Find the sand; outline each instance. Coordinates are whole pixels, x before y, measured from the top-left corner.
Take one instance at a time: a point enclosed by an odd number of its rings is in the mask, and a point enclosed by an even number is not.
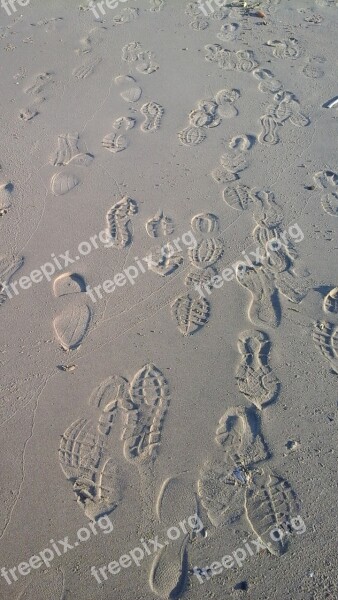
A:
[[[153,600],[157,598],[281,600],[337,598],[336,491],[338,324],[337,219],[338,215],[337,114],[337,5],[331,0],[274,0],[220,7],[181,0],[105,1],[99,6],[61,0],[34,0],[0,5],[1,89],[0,211],[1,217],[0,299],[2,320],[1,387],[0,599],[42,600]]]

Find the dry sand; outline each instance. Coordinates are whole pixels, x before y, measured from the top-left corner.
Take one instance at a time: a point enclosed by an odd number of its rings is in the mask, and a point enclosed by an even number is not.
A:
[[[266,0],[251,9],[210,6],[179,0],[144,0],[102,4],[106,14],[97,19],[85,1],[32,0],[25,6],[0,6],[1,90],[1,282],[2,343],[1,356],[1,600],[152,600],[156,598],[281,600],[338,598],[336,549],[338,312],[337,231],[338,204],[337,107],[326,105],[337,96],[337,6],[333,0]],[[218,275],[211,292],[201,297],[195,285]],[[145,554],[138,567],[127,555],[137,547]],[[91,567],[101,568],[99,585]],[[206,568],[203,580],[193,568]],[[235,264],[246,260],[245,273]],[[57,543],[68,538],[72,548]]]

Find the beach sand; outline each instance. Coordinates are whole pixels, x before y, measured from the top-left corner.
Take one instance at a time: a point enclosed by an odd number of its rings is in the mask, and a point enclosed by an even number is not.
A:
[[[221,7],[182,0],[147,0],[93,3],[61,0],[32,0],[24,6],[0,2],[1,98],[0,201],[1,249],[0,266],[2,331],[1,374],[0,598],[4,600],[153,600],[157,598],[281,600],[338,599],[336,538],[337,470],[338,279],[337,258],[338,179],[337,150],[337,4],[329,0],[237,2]]]

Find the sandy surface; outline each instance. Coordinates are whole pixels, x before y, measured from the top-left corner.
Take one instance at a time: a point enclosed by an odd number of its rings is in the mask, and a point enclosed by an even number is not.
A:
[[[56,600],[148,600],[157,598],[281,600],[337,598],[336,487],[338,328],[337,222],[338,213],[337,106],[327,107],[337,96],[337,5],[331,0],[270,0],[250,9],[209,6],[183,0],[143,0],[120,3],[97,18],[85,1],[33,0],[25,6],[0,6],[1,92],[0,208],[1,216],[1,484],[0,489],[1,599]]]

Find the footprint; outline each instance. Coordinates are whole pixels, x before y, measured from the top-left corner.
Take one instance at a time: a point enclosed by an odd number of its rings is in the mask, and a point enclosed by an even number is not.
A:
[[[321,78],[326,74],[321,66],[321,65],[326,62],[325,58],[318,57],[318,58],[314,57],[313,58],[309,58],[307,63],[302,70],[303,74],[307,77],[312,79],[316,79]]]
[[[245,489],[245,507],[246,517],[253,531],[257,536],[268,548],[271,554],[278,556],[282,555],[287,551],[289,543],[287,534],[277,541],[272,541],[270,534],[275,528],[282,528],[283,524],[289,523],[291,518],[298,513],[299,509],[295,494],[292,489],[289,483],[281,477],[267,470],[263,470],[259,473],[255,474],[252,485]]]
[[[102,58],[98,57],[99,58],[89,60],[79,67],[73,70],[73,76],[77,78],[78,79],[85,79],[95,72],[97,65],[102,61]]]
[[[143,74],[151,74],[159,69],[159,65],[154,61],[154,57],[153,53],[147,50],[143,50],[140,42],[133,41],[126,45],[122,49],[122,60],[129,62],[136,62],[136,69]]]
[[[203,289],[205,285],[211,289],[213,286],[212,282],[214,277],[217,276],[217,270],[213,267],[209,267],[202,269],[192,268],[187,274],[184,282],[187,287],[192,286],[195,288],[201,285]]]
[[[6,214],[9,208],[11,207],[12,203],[12,195],[14,188],[13,184],[10,182],[5,182],[7,183],[0,184],[0,206],[1,216],[3,215],[1,214]]]
[[[237,468],[242,468],[243,472],[250,469],[255,465],[270,458],[270,452],[260,432],[260,416],[257,412],[251,408],[239,407],[231,407],[226,410],[219,422],[216,432],[215,441],[217,445],[221,447],[224,453],[224,459],[228,465],[235,484],[236,479],[242,482]],[[244,475],[242,479],[247,479]],[[231,471],[234,466],[235,470]]]
[[[50,184],[51,190],[54,196],[60,196],[66,194],[80,184],[80,179],[75,175],[71,172],[67,171],[63,171],[57,173],[52,176]]]
[[[91,402],[98,411],[99,416],[95,419],[88,420],[83,418],[77,419],[64,433],[61,439],[59,451],[60,466],[68,480],[73,483],[73,491],[77,497],[77,501],[89,519],[94,520],[105,514],[112,512],[120,502],[122,493],[122,486],[120,481],[119,470],[109,456],[109,451],[107,445],[108,436],[117,408],[117,399],[120,389],[116,378],[108,378],[91,394]],[[103,427],[103,423],[109,422],[109,427]],[[104,407],[102,400],[109,401]]]
[[[241,479],[233,476],[234,469],[229,466],[226,462],[221,460],[210,460],[205,462],[200,471],[198,483],[198,493],[202,506],[206,510],[210,523],[217,528],[223,524],[230,513],[236,510],[244,504],[243,492]],[[239,509],[243,512],[243,507]]]
[[[292,247],[288,247],[284,244],[279,248],[271,252],[269,243],[274,242],[281,232],[281,228],[273,229],[269,227],[258,225],[253,232],[253,238],[263,250],[263,260],[262,262],[264,270],[268,270],[274,277],[275,284],[279,291],[291,301],[298,304],[302,301],[307,294],[308,290],[308,286],[301,280],[297,276],[294,271],[294,259],[297,255]]]
[[[7,254],[0,257],[0,307],[8,298],[12,298],[13,292],[13,287],[11,291],[7,289],[14,274],[23,266],[24,262],[24,258],[21,256],[15,256],[11,254]]]
[[[78,147],[79,139],[79,133],[70,134],[72,133],[66,133],[58,135],[57,144],[57,148],[55,152],[50,156],[49,162],[54,166],[61,166],[66,165],[70,162],[71,158],[79,153]]]
[[[190,28],[194,30],[199,31],[207,29],[209,26],[209,21],[205,18],[201,16],[198,16],[189,24]]]
[[[20,110],[19,114],[19,118],[23,121],[29,121],[39,114],[37,110],[36,110],[32,107],[28,107]]]
[[[154,61],[154,56],[152,52],[148,51],[143,51],[138,54],[138,58],[136,66],[137,71],[143,74],[151,74],[155,72],[159,69],[159,65]]]
[[[224,246],[222,240],[217,238],[206,238],[198,241],[196,246],[194,249],[193,247],[188,249],[188,257],[192,265],[195,267],[203,269],[207,267],[211,266],[215,263],[222,257],[224,250]]]
[[[126,117],[118,117],[113,123],[113,128],[117,131],[121,130],[122,129],[126,131],[127,131],[135,127],[136,122],[136,118]]]
[[[338,287],[336,287],[331,289],[329,293],[325,296],[323,304],[323,310],[328,313],[338,314]]]
[[[218,126],[221,122],[221,120],[215,113],[217,106],[213,112],[209,111],[204,108],[200,108],[190,111],[189,117],[190,125],[197,128],[203,127],[210,128]]]
[[[120,14],[114,16],[112,20],[113,22],[113,26],[132,22],[133,21],[138,17],[139,13],[139,9],[135,8],[125,8],[123,9],[122,9]]]
[[[230,171],[220,166],[218,167],[217,167],[211,171],[211,175],[215,182],[219,184],[224,184],[229,183],[238,179],[240,178],[237,174]]]
[[[317,189],[326,190],[328,193],[321,197],[321,203],[323,208],[329,215],[334,217],[338,216],[338,174],[332,171],[326,170],[328,171],[320,171],[315,174],[313,178]]]
[[[164,245],[156,248],[149,252],[147,259],[149,259],[148,264],[149,269],[158,275],[163,276],[169,275],[175,271],[183,262],[183,258],[182,253],[177,250],[169,243]]]
[[[185,336],[191,335],[199,330],[208,322],[210,313],[210,306],[207,300],[199,296],[195,297],[191,294],[185,294],[178,297],[172,305],[171,308],[172,316],[175,320],[180,332]]]
[[[219,220],[217,216],[211,213],[201,213],[194,216],[191,221],[192,228],[199,234],[204,235],[208,235],[212,233],[215,233],[219,231]]]
[[[163,210],[159,210],[152,218],[147,221],[146,226],[146,230],[149,236],[149,237],[156,238],[163,236],[168,236],[174,233],[174,223],[172,218],[164,214]]]
[[[331,216],[338,217],[338,192],[332,192],[332,193],[322,197],[321,200],[322,207],[326,213],[327,213]]]
[[[138,101],[141,97],[142,93],[142,89],[138,86],[133,86],[135,87],[131,87],[124,91],[119,94],[122,98],[122,99],[129,103],[134,103]]]
[[[280,384],[277,378],[273,373],[269,365],[270,342],[268,337],[265,333],[258,331],[245,331],[240,334],[238,342],[238,348],[242,358],[236,373],[236,379],[240,392],[244,394],[252,404],[253,404],[260,410],[277,399],[280,389]]]
[[[313,340],[316,346],[330,363],[332,369],[335,374],[338,374],[338,326],[328,322],[324,321],[315,324],[313,332]]]
[[[152,12],[157,12],[161,11],[166,4],[166,0],[150,0],[151,7],[150,10]]]
[[[115,154],[124,150],[128,147],[129,143],[127,137],[124,135],[118,134],[115,132],[111,132],[113,133],[108,134],[103,138],[102,143],[103,147],[110,152]]]
[[[140,111],[145,118],[144,122],[141,125],[141,130],[144,132],[153,132],[159,129],[164,112],[164,110],[162,106],[154,102],[148,102],[141,107]]]
[[[58,276],[54,279],[53,286],[53,293],[56,298],[68,297],[58,302],[61,308],[58,313],[53,322],[54,331],[58,342],[65,351],[75,350],[81,345],[84,339],[87,334],[93,318],[92,311],[86,303],[86,284],[84,278],[77,273],[68,272]],[[78,294],[84,294],[79,297]]]
[[[218,91],[215,96],[215,100],[217,104],[217,110],[219,115],[224,118],[232,118],[238,115],[238,111],[234,104],[241,96],[239,90],[235,89],[224,88],[224,89]]]
[[[253,76],[259,80],[258,88],[261,92],[266,93],[270,93],[275,94],[282,89],[283,86],[281,82],[275,78],[271,71],[264,69],[258,68],[253,71]]]
[[[196,536],[194,531],[185,533],[177,528],[181,535],[175,540],[167,540],[166,544],[158,553],[151,567],[149,582],[152,592],[162,598],[170,598],[174,599],[180,597],[185,590],[188,578],[188,560],[187,551],[188,543]],[[166,480],[162,485],[156,505],[156,511],[160,524],[169,531],[177,524],[185,522],[187,518],[197,514],[197,508],[196,495],[187,483],[184,477],[173,477]]]
[[[113,247],[120,248],[118,249],[124,248],[129,245],[132,239],[131,220],[132,216],[137,213],[137,203],[126,195],[121,200],[114,204],[107,214],[106,217],[110,235],[113,241]]]
[[[80,274],[68,272],[56,277],[53,283],[53,290],[55,297],[58,297],[70,294],[80,293],[86,291],[86,286],[84,278]]]
[[[122,60],[126,61],[127,62],[136,62],[138,58],[138,55],[142,50],[141,44],[138,42],[130,42],[129,44],[125,45],[122,49]]]
[[[197,0],[195,0],[193,1],[188,3],[185,8],[185,14],[187,14],[189,16],[200,16],[201,14],[201,7]]]
[[[274,119],[274,118],[268,115],[263,115],[260,120],[262,129],[258,137],[258,141],[262,144],[274,145],[278,143],[279,141],[278,127],[278,123]]]
[[[75,50],[76,54],[80,55],[89,53],[99,45],[101,44],[104,38],[102,34],[105,28],[94,27],[90,30],[88,35],[80,40],[80,47]]]
[[[290,58],[295,59],[300,56],[301,52],[298,41],[294,38],[290,38],[283,40],[268,40],[267,45],[273,48],[273,55],[278,58],[283,59]]]
[[[327,170],[325,171],[320,171],[316,173],[313,177],[316,187],[320,189],[329,189],[334,190],[338,185],[338,174],[332,171]]]
[[[253,215],[255,220],[257,224],[268,229],[275,228],[282,224],[283,218],[282,212],[275,199],[275,197],[273,193],[269,191],[259,191],[254,195],[255,203],[255,207]],[[254,231],[259,231],[255,229]]]
[[[237,184],[233,187],[228,187],[223,190],[223,198],[226,203],[233,209],[242,211],[247,209],[251,207],[254,203],[254,197],[252,191],[249,187],[242,184]]]
[[[206,461],[200,472],[198,484],[198,492],[202,505],[207,512],[209,520],[216,528],[223,524],[230,514],[240,510],[244,515],[244,489],[250,482],[257,465],[270,457],[268,448],[259,431],[260,427],[259,415],[251,409],[239,407],[229,407],[221,418],[217,426],[215,441],[218,447],[223,451],[222,455],[218,453],[218,458]]]
[[[245,153],[238,151],[230,151],[226,154],[222,155],[220,159],[220,163],[223,169],[237,175],[242,171],[246,169],[248,165],[247,160]]]
[[[236,66],[237,70],[248,72],[252,72],[258,65],[254,55],[253,51],[249,50],[242,51],[236,51]]]
[[[187,127],[178,133],[178,136],[182,144],[189,147],[195,146],[203,142],[206,138],[206,132],[200,127]]]
[[[92,319],[92,314],[88,305],[84,304],[79,306],[70,306],[62,311],[54,320],[53,325],[56,336],[63,349],[67,351],[76,349],[79,347],[87,333]]]
[[[217,34],[217,38],[221,40],[222,41],[234,41],[238,36],[240,25],[239,23],[234,22],[232,23],[228,23],[224,24],[221,28],[221,31]]]
[[[246,267],[243,273],[243,269],[238,266],[236,269],[236,278],[239,284],[251,293],[251,300],[248,311],[248,316],[251,322],[256,325],[262,324],[275,328],[280,324],[281,312],[280,303],[273,276],[265,271],[260,267],[254,268],[250,267]]]
[[[254,145],[256,141],[256,137],[252,135],[247,135],[243,134],[238,136],[234,136],[229,142],[229,147],[230,149],[242,152],[246,152],[250,150]]]
[[[135,464],[152,462],[156,456],[161,442],[163,423],[169,405],[170,397],[168,384],[162,372],[153,364],[149,363],[140,369],[135,375],[130,384],[130,393],[129,391],[130,405],[125,412],[125,421],[122,439],[124,442],[124,456],[130,462]]]
[[[52,83],[52,74],[45,72],[37,75],[34,80],[32,84],[25,88],[24,92],[29,95],[38,96],[43,92],[48,84]],[[45,98],[40,98],[41,101]]]
[[[137,102],[140,98],[142,94],[142,90],[140,86],[136,85],[136,80],[132,76],[129,75],[125,76],[116,76],[115,81],[116,85],[121,86],[123,84],[124,88],[120,95],[126,102],[131,103]]]

